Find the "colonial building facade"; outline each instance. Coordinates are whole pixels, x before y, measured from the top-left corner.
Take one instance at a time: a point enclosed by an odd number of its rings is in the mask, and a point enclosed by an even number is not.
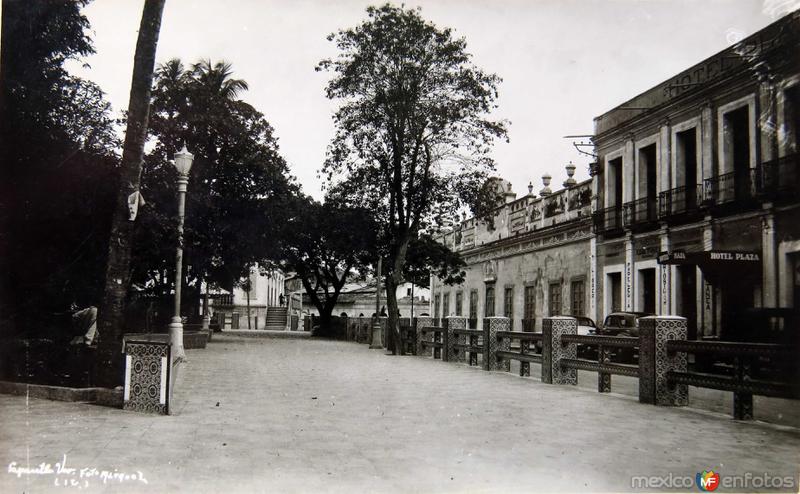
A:
[[[550,186],[551,176],[543,176],[544,186],[536,197],[530,184],[528,194],[518,199],[511,189],[511,184],[503,181],[505,203],[486,219],[466,219],[441,237],[441,241],[462,255],[467,264],[465,282],[457,286],[449,286],[432,276],[432,317],[467,316],[473,328],[482,317],[505,316],[511,318],[513,329],[540,330],[542,317],[566,314],[595,316],[591,288],[591,264],[589,244],[591,239],[591,181],[577,183],[572,177],[576,167],[568,166],[569,177],[563,189],[552,193]]]
[[[594,142],[598,161],[593,167],[593,192],[596,199],[591,255],[595,262],[597,304],[605,314],[616,309],[687,316],[690,338],[720,336],[728,328],[735,328],[753,308],[787,308],[798,304],[798,254],[800,250],[800,196],[797,151],[800,108],[799,29],[800,16],[796,12],[596,118]]]
[[[376,284],[373,278],[362,282],[356,282],[345,284],[340,293],[332,313],[333,316],[348,317],[371,317],[375,314],[376,294]],[[429,309],[430,292],[429,288],[418,286],[408,282],[400,284],[396,290],[396,297],[401,318],[427,316]],[[302,307],[304,315],[310,315],[319,316],[319,312],[306,292],[302,292]],[[385,285],[381,287],[381,307],[382,311],[388,310]],[[324,294],[320,293],[320,297],[324,299]]]
[[[599,322],[609,313],[620,310],[686,316],[690,338],[727,337],[755,321],[751,315],[767,308],[778,314],[800,306],[800,174],[797,155],[800,134],[800,13],[796,12],[594,119],[596,162],[591,165],[592,180],[578,184],[568,179],[563,190],[551,193],[548,175],[538,198],[529,186],[529,194],[518,200],[506,183],[505,202],[487,221],[468,219],[440,238],[463,256],[468,264],[465,284],[449,287],[432,278],[432,316],[464,315],[472,320],[493,315],[512,317],[516,329],[541,329],[541,317],[552,315],[586,315]]]
[[[247,282],[233,288],[231,292],[223,291],[211,292],[210,297],[210,309],[212,316],[222,329],[267,329],[270,310],[282,314],[283,323],[285,327],[287,313],[286,306],[288,301],[285,291],[285,274],[280,269],[262,270],[255,266],[251,270]],[[276,326],[272,329],[281,329]]]

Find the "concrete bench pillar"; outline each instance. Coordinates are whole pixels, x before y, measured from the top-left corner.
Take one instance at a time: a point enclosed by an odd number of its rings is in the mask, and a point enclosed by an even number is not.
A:
[[[685,318],[677,316],[652,316],[639,319],[639,402],[664,406],[686,406],[688,402],[688,386],[684,384],[670,386],[667,380],[667,371],[678,371],[685,372],[687,368],[687,355],[681,351],[670,354],[667,350],[666,342],[670,340],[685,340],[687,336],[687,326]]]
[[[509,331],[511,322],[509,318],[503,317],[488,317],[483,319],[484,337],[483,369],[491,371],[498,370],[510,372],[510,361],[507,359],[498,359],[495,352],[499,351],[509,351],[509,340],[505,338],[498,340],[497,335],[497,331]]]
[[[432,317],[416,317],[416,355],[428,357],[432,356],[432,352],[430,347],[425,347],[423,343],[426,339],[423,330],[426,327],[434,326],[434,321]]]
[[[462,350],[455,350],[455,344],[464,344],[466,340],[464,334],[455,335],[453,331],[458,330],[466,329],[467,322],[467,318],[459,316],[450,316],[446,318],[446,357],[447,361],[456,362],[465,362],[465,352]]]
[[[566,334],[577,334],[577,319],[570,317],[557,316],[543,318],[542,323],[543,343],[542,360],[542,382],[553,384],[577,384],[577,369],[561,369],[561,358],[577,359],[577,345],[573,343],[562,344],[561,337]]]

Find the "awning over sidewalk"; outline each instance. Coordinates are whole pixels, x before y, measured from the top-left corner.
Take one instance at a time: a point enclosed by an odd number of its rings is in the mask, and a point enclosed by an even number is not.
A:
[[[658,256],[658,263],[666,265],[697,265],[714,284],[729,277],[755,279],[760,278],[762,267],[761,253],[753,251],[740,251],[718,250],[687,252],[683,250],[660,252]]]

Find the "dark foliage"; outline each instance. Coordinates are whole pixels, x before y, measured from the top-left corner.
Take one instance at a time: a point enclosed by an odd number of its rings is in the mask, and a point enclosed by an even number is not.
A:
[[[228,289],[246,277],[254,262],[266,267],[280,256],[280,235],[287,220],[288,204],[298,189],[279,151],[272,128],[263,115],[238,96],[248,88],[246,81],[233,78],[230,63],[201,61],[187,68],[176,58],[157,67],[151,110],[150,134],[156,139],[154,150],[146,157],[142,178],[142,192],[148,204],[141,211],[136,235],[133,268],[133,282],[152,295],[168,296],[172,286],[174,269],[176,202],[176,172],[170,161],[184,143],[195,156],[190,175],[186,207],[184,253],[185,302],[197,305],[201,280]]]
[[[363,275],[368,265],[375,260],[376,227],[372,213],[364,208],[343,206],[329,200],[324,205],[307,197],[299,197],[292,202],[291,215],[286,224],[287,230],[285,237],[282,256],[289,269],[296,271],[308,296],[320,314],[320,335],[329,335],[331,316],[341,290],[346,282],[351,281],[359,274]]]
[[[78,58],[94,52],[87,33],[88,21],[80,12],[86,1],[56,0],[45,2],[5,0],[3,6],[0,76],[0,174],[0,316],[0,330],[7,335],[21,332],[44,334],[63,331],[53,313],[65,310],[72,301],[82,305],[97,304],[101,289],[109,224],[118,177],[117,158],[113,152],[118,146],[108,103],[104,100],[102,91],[95,84],[68,75],[63,66],[66,60]]]

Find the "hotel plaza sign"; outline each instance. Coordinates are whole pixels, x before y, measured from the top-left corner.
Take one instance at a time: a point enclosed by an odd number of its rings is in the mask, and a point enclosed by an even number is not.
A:
[[[681,250],[674,250],[676,251],[660,252],[658,256],[658,264],[674,264],[678,265],[685,264],[705,265],[714,264],[744,264],[749,265],[761,263],[761,254],[757,252],[747,251],[727,251],[715,250],[695,252],[688,252]]]

